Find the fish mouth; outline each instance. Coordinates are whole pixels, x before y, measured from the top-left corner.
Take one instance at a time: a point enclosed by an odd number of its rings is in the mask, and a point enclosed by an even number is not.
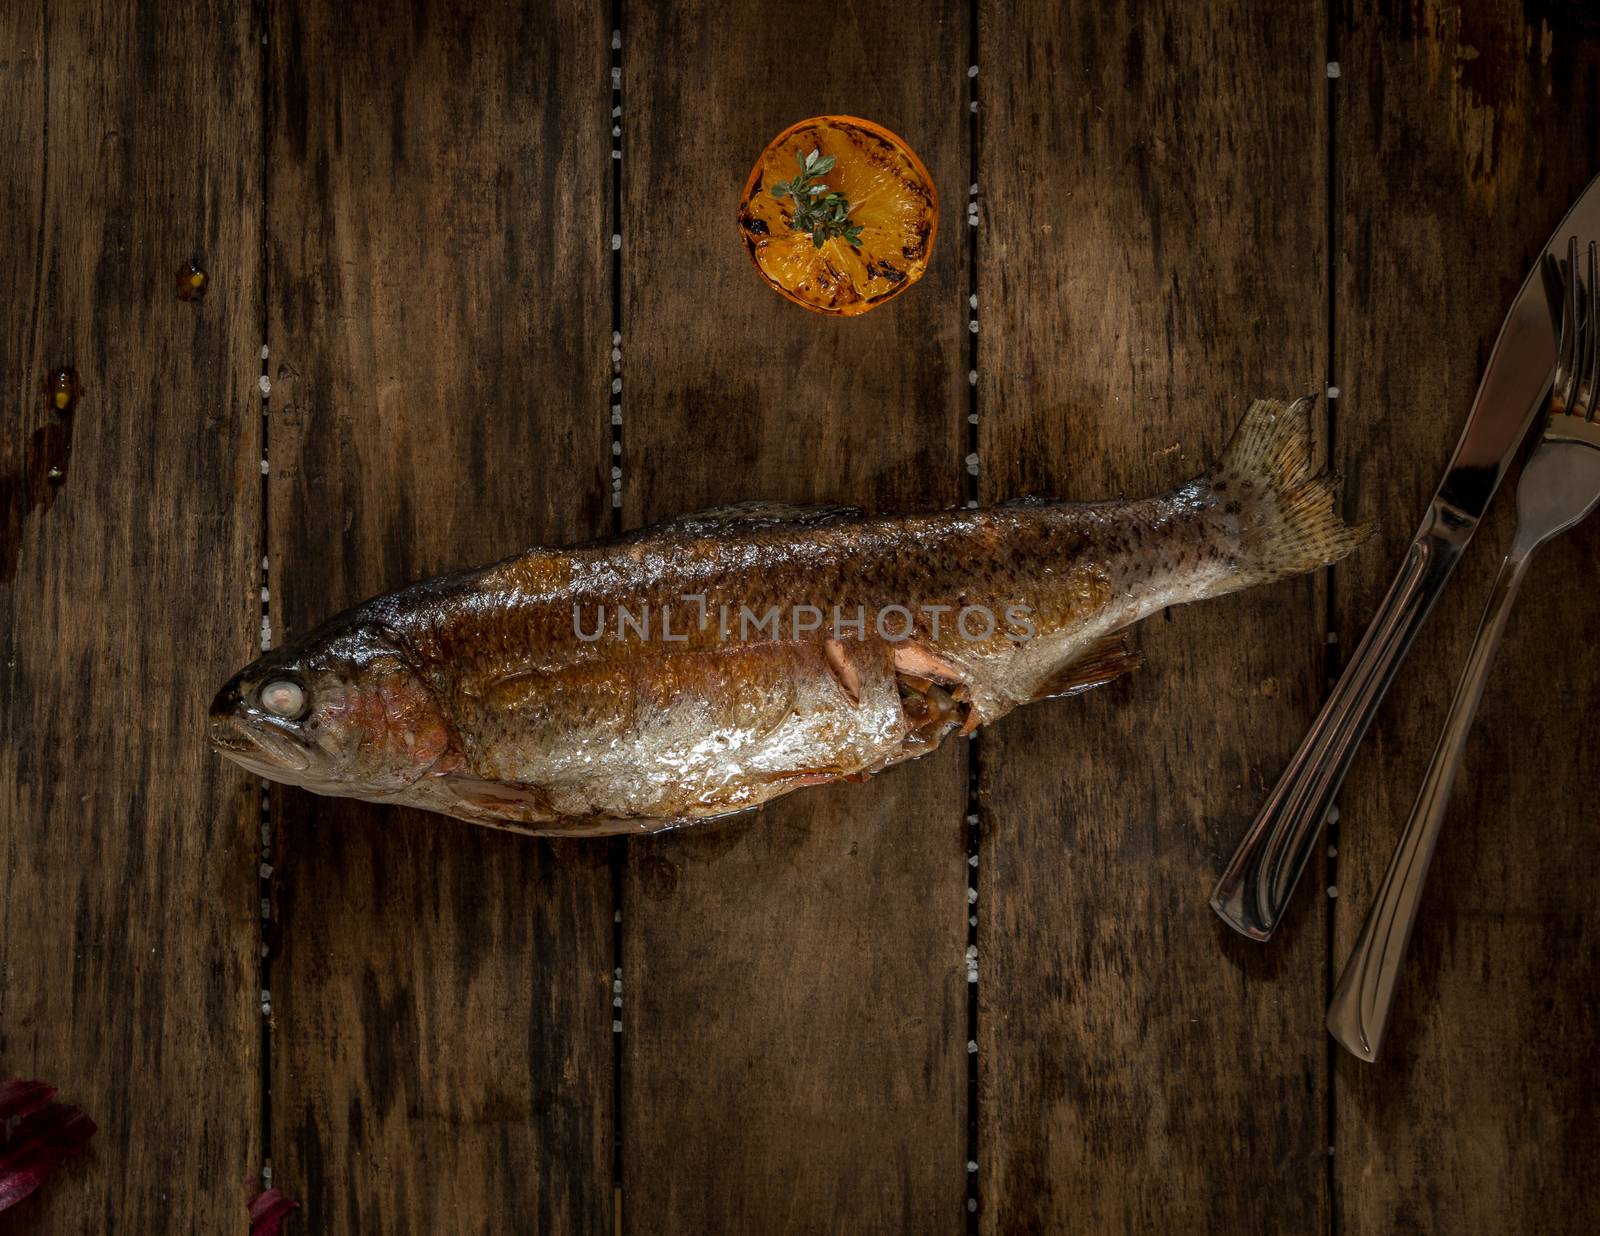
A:
[[[247,724],[235,716],[213,716],[208,724],[208,740],[215,751],[249,769],[269,776],[302,773],[309,769],[311,761],[307,753],[288,736]]]

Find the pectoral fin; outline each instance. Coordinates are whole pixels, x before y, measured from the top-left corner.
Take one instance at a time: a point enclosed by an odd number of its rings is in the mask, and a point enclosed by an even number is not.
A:
[[[475,811],[489,814],[499,819],[528,823],[542,823],[558,817],[542,787],[509,782],[490,781],[457,772],[440,778],[440,782],[458,802]]]
[[[1104,685],[1142,665],[1142,656],[1132,645],[1127,635],[1119,632],[1102,638],[1091,644],[1081,657],[1062,667],[1046,678],[1029,698],[1029,702],[1079,693]]]

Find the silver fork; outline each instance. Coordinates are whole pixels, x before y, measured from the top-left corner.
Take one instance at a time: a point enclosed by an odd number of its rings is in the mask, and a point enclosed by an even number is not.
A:
[[[1384,1040],[1399,974],[1450,795],[1494,655],[1513,602],[1535,550],[1582,520],[1600,503],[1600,424],[1596,421],[1600,312],[1597,245],[1588,245],[1586,280],[1579,280],[1576,238],[1569,241],[1567,262],[1559,264],[1546,255],[1544,269],[1546,289],[1561,318],[1559,348],[1549,416],[1540,441],[1524,466],[1517,488],[1517,531],[1496,581],[1416,803],[1329,1005],[1327,1025],[1334,1038],[1359,1058],[1372,1062]]]

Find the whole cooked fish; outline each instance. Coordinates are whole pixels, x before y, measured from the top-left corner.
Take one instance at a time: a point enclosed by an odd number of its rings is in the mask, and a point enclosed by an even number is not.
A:
[[[869,516],[850,508],[750,504],[692,515],[607,542],[526,552],[491,566],[437,578],[367,601],[253,662],[223,687],[211,708],[210,741],[222,754],[258,774],[318,792],[421,807],[467,820],[539,834],[646,831],[745,810],[807,785],[864,777],[932,750],[951,732],[968,733],[1023,703],[1101,685],[1138,664],[1122,631],[1159,609],[1302,573],[1344,557],[1370,530],[1345,525],[1333,510],[1337,478],[1312,472],[1306,398],[1290,406],[1259,400],[1250,408],[1216,469],[1161,497],[1076,504],[1036,500],[929,514]]]

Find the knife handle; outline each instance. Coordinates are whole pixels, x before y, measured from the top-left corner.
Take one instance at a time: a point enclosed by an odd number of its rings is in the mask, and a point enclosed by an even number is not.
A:
[[[1449,507],[1436,501],[1352,658],[1313,725],[1213,891],[1210,904],[1226,923],[1250,938],[1265,942],[1276,928],[1316,842],[1354,754],[1394,676],[1470,538],[1476,523],[1454,515]]]

